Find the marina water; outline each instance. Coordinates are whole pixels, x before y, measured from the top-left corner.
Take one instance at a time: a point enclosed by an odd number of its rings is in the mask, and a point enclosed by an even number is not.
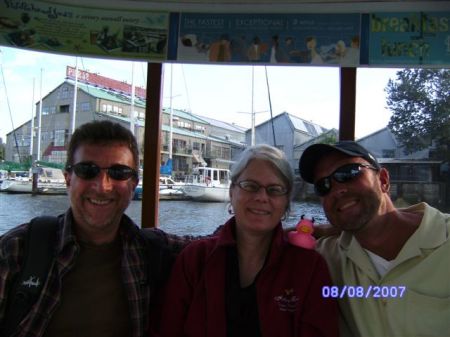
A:
[[[202,235],[209,234],[231,217],[228,213],[228,203],[207,203],[188,201],[159,201],[159,227],[167,232],[179,235]],[[40,195],[0,193],[0,235],[9,229],[26,222],[36,216],[43,215],[58,215],[64,212],[69,206],[68,195],[54,195],[50,196]],[[284,226],[295,226],[303,214],[308,217],[314,217],[317,223],[326,223],[327,221],[320,204],[303,202],[291,202],[291,213],[283,223]],[[137,224],[141,225],[141,218],[142,200],[132,201],[126,212]]]

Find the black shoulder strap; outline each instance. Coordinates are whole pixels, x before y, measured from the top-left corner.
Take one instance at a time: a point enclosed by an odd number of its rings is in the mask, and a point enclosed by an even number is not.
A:
[[[57,217],[43,216],[32,219],[30,223],[24,246],[24,258],[22,268],[12,285],[7,308],[4,318],[5,325],[2,330],[1,336],[9,336],[14,330],[25,316],[30,310],[32,306],[37,300],[46,281],[49,269],[53,260],[54,242],[58,221]]]
[[[154,229],[144,228],[140,230],[147,241],[147,280],[150,286],[151,292],[159,288],[164,285],[168,278],[174,261],[176,256],[168,247],[167,240],[161,233]]]

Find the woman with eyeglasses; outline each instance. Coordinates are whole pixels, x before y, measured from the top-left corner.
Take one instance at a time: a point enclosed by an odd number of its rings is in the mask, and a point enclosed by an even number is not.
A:
[[[191,243],[178,257],[168,284],[159,332],[161,337],[190,336],[194,337],[273,336],[309,336],[314,337],[338,335],[336,302],[322,296],[322,287],[330,285],[330,278],[326,264],[321,256],[314,251],[292,246],[287,243],[283,231],[281,221],[288,214],[293,186],[293,176],[291,168],[283,152],[276,148],[266,145],[257,145],[246,149],[232,168],[229,212],[233,215],[225,224],[216,236]]]

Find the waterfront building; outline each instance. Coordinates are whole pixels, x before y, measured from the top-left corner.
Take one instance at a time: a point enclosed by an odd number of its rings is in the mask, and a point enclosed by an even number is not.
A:
[[[264,143],[273,145],[284,151],[289,162],[294,170],[298,167],[298,161],[299,157],[295,155],[294,151],[295,147],[321,135],[329,130],[315,123],[303,119],[285,112],[284,112],[256,126],[255,127],[255,144]],[[246,143],[250,145],[251,139],[251,130],[246,130]]]
[[[424,201],[440,209],[448,209],[450,202],[450,195],[449,186],[450,176],[447,164],[442,159],[438,160],[434,154],[435,150],[433,144],[427,148],[407,154],[402,144],[389,129],[390,128],[386,127],[356,140],[360,144],[369,150],[377,159],[382,166],[388,169],[390,176],[390,190],[391,198],[401,206]],[[315,143],[332,143],[336,141],[338,137],[338,131],[333,129],[325,133],[300,145],[295,146],[294,153],[297,162],[306,148]],[[297,199],[315,199],[313,184],[299,182]]]
[[[132,85],[85,71],[78,71],[76,104],[74,104],[75,84],[75,68],[67,67],[66,80],[42,98],[41,122],[39,126],[40,102],[36,103],[36,115],[34,122],[33,142],[31,142],[31,119],[7,134],[7,138],[5,160],[22,162],[29,158],[31,144],[33,144],[33,160],[39,159],[50,162],[64,163],[66,159],[66,148],[72,132],[72,120],[74,120],[74,128],[92,120],[111,119],[130,128],[130,115],[134,115],[134,132],[138,141],[142,161],[144,130],[144,125],[152,129],[152,125],[145,125],[146,90],[139,87],[135,88],[135,97],[131,105]],[[235,157],[245,146],[245,129],[236,125],[196,115],[186,111],[166,108],[162,110],[161,163],[165,163],[169,158],[170,137],[172,140],[172,156],[173,174],[181,177],[191,171],[194,166],[205,165],[227,169]],[[172,128],[170,128],[170,116],[172,116]],[[40,132],[40,145],[37,137]],[[74,105],[76,112],[74,117]]]

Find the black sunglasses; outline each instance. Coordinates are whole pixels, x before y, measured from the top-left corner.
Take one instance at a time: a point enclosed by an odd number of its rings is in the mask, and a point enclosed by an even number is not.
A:
[[[360,175],[363,168],[366,168],[378,171],[378,169],[370,165],[359,163],[350,163],[342,166],[338,168],[330,175],[326,177],[320,179],[314,183],[315,192],[318,196],[322,197],[326,195],[330,192],[331,188],[331,178],[340,183],[345,183],[352,180]]]
[[[81,162],[76,164],[67,166],[65,170],[69,172],[73,171],[78,177],[83,179],[88,180],[95,178],[99,174],[102,169],[106,170],[109,177],[115,180],[125,181],[131,178],[137,178],[137,171],[125,165],[117,164],[109,167],[103,168],[93,163],[89,162]]]
[[[288,190],[283,186],[274,184],[275,185],[262,186],[255,182],[251,180],[244,180],[237,183],[235,184],[245,191],[252,193],[253,193],[259,192],[260,188],[264,188],[266,191],[267,195],[272,196],[270,197],[277,196],[282,196],[287,194]]]

